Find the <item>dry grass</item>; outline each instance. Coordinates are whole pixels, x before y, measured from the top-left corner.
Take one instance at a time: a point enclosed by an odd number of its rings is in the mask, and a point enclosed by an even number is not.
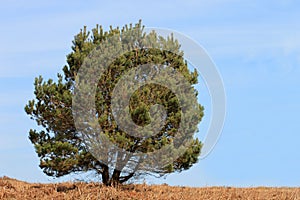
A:
[[[149,186],[145,184],[129,185],[124,185],[117,188],[110,187],[106,187],[98,183],[84,183],[80,182],[72,183],[46,184],[36,184],[28,183],[5,177],[0,178],[0,199],[47,199],[53,199],[57,200],[62,199],[90,200],[94,199],[113,200],[128,200],[141,199],[150,200],[154,199],[165,200],[170,199],[174,200],[178,199],[183,200],[198,200],[202,199],[207,200],[226,200],[231,199],[235,200],[242,199],[257,200],[255,199],[274,200],[300,200],[300,188],[268,188],[264,187],[252,188],[211,187],[207,188],[176,187],[172,187],[167,185],[157,185]]]

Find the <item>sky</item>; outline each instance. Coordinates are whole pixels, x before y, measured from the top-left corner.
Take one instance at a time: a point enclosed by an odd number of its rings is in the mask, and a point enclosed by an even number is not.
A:
[[[181,173],[175,173],[163,179],[148,178],[144,181],[150,184],[166,183],[170,185],[201,186],[234,186],[241,187],[264,186],[300,186],[300,117],[300,3],[292,0],[263,1],[253,0],[238,1],[234,0],[195,0],[181,1],[177,0],[121,1],[67,1],[1,0],[0,5],[0,153],[0,176],[7,176],[30,182],[48,182],[61,181],[45,176],[38,166],[39,160],[28,138],[29,129],[36,128],[36,124],[24,113],[24,107],[28,101],[33,98],[33,82],[35,77],[42,75],[45,79],[54,78],[66,63],[66,55],[71,52],[72,39],[85,24],[91,30],[98,23],[108,30],[109,25],[120,26],[130,23],[136,23],[141,18],[145,26],[171,29],[181,32],[194,40],[206,50],[221,74],[226,92],[226,118],[221,137],[212,152],[189,170]],[[203,129],[198,134],[203,135],[209,123],[208,112],[203,121]]]

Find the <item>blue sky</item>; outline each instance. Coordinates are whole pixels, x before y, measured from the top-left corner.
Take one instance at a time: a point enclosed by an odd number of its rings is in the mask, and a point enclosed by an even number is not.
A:
[[[144,25],[151,27],[171,28],[185,34],[203,46],[214,61],[223,78],[227,99],[227,114],[224,128],[219,141],[211,154],[187,171],[180,174],[173,174],[164,179],[147,179],[148,183],[160,183],[165,182],[171,185],[206,186],[220,185],[233,186],[299,186],[300,180],[300,123],[299,119],[300,103],[300,4],[291,0],[267,1],[252,1],[218,0],[206,1],[198,0],[180,1],[176,0],[156,1],[84,1],[64,1],[2,0],[0,8],[0,127],[0,176],[4,175],[32,182],[48,182],[53,180],[42,173],[38,166],[38,159],[28,138],[28,129],[36,127],[23,110],[28,100],[33,98],[33,79],[40,74],[47,78],[54,78],[66,62],[66,56],[71,50],[71,42],[74,36],[85,25],[92,29],[97,23],[107,28],[111,25],[118,26],[143,20]],[[204,127],[208,120],[204,119]]]

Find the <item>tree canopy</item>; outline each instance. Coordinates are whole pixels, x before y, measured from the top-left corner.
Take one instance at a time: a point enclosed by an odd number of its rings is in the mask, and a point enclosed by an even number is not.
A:
[[[181,51],[179,42],[172,35],[166,38],[159,36],[154,32],[146,33],[141,21],[134,25],[127,25],[120,29],[111,27],[108,31],[104,31],[102,27],[98,25],[89,32],[85,26],[74,38],[71,53],[67,55],[67,64],[63,68],[63,73],[57,75],[57,82],[52,79],[44,80],[41,75],[34,80],[34,90],[35,98],[29,101],[25,108],[26,113],[37,122],[39,129],[30,129],[29,138],[33,144],[40,161],[40,167],[46,175],[56,177],[64,176],[71,173],[93,171],[101,176],[104,184],[109,185],[123,183],[133,178],[138,178],[144,175],[156,175],[160,176],[188,169],[197,162],[201,151],[202,144],[198,139],[193,137],[202,118],[204,109],[199,103],[195,104],[194,100],[198,94],[194,87],[198,80],[198,71],[190,71]],[[97,90],[95,96],[96,120],[101,130],[93,129],[91,134],[94,141],[101,134],[108,138],[116,147],[104,146],[101,142],[92,147],[91,143],[83,137],[75,122],[75,115],[80,118],[80,113],[74,113],[74,97],[81,67],[90,63],[97,63],[93,66],[98,66],[97,59],[89,58],[91,54],[95,53],[99,56],[108,56],[113,52],[101,51],[101,45],[108,43],[111,37],[116,37],[119,45],[113,47],[115,52],[120,47],[129,50],[112,60],[108,68],[96,81]],[[139,127],[145,127],[149,124],[159,132],[151,131],[146,135],[135,135],[127,133],[121,125],[116,122],[116,115],[121,116],[125,109],[121,106],[117,108],[112,105],[123,105],[126,94],[128,84],[117,85],[125,75],[132,79],[131,84],[133,85],[157,74],[162,76],[164,69],[169,69],[170,73],[180,73],[187,82],[189,87],[184,89],[175,81],[171,83],[174,87],[192,92],[194,98],[187,96],[178,99],[178,94],[165,85],[152,83],[145,84],[130,94],[128,110],[130,114],[130,120]],[[151,154],[166,146],[170,147],[167,152],[177,152],[177,156],[162,165],[148,162],[151,158]],[[145,71],[150,71],[146,77],[126,74],[129,70],[135,69],[142,66]],[[123,45],[129,40],[134,40],[132,48]],[[114,91],[119,97],[115,102],[111,102]],[[192,110],[183,112],[190,104],[193,104]],[[179,148],[183,141],[188,141],[183,148]],[[93,74],[95,69],[89,67],[89,73]],[[160,112],[162,107],[166,113]],[[170,78],[162,81],[169,82]],[[113,90],[118,86],[119,90]],[[107,157],[99,157],[100,154]],[[170,157],[167,153],[164,157]],[[161,163],[163,158],[159,157]],[[155,104],[156,109],[152,109]]]

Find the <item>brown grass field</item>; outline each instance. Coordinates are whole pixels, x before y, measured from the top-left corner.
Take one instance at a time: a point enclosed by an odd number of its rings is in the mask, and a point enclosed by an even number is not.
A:
[[[79,182],[73,183],[69,182],[65,183],[45,184],[35,183],[27,183],[6,177],[2,177],[0,180],[0,199],[22,199],[26,200],[39,199],[51,199],[55,200],[66,199],[90,200],[94,199],[113,200],[138,200],[142,199],[149,200],[155,199],[164,200],[175,199],[186,200],[226,200],[231,199],[236,200],[240,199],[255,200],[259,199],[264,200],[300,200],[300,188],[269,188],[265,187],[247,188],[219,187],[194,188],[190,187],[176,187],[165,185],[153,185],[149,186],[145,184],[135,184],[123,185],[116,188],[104,186],[98,183],[87,183]]]

